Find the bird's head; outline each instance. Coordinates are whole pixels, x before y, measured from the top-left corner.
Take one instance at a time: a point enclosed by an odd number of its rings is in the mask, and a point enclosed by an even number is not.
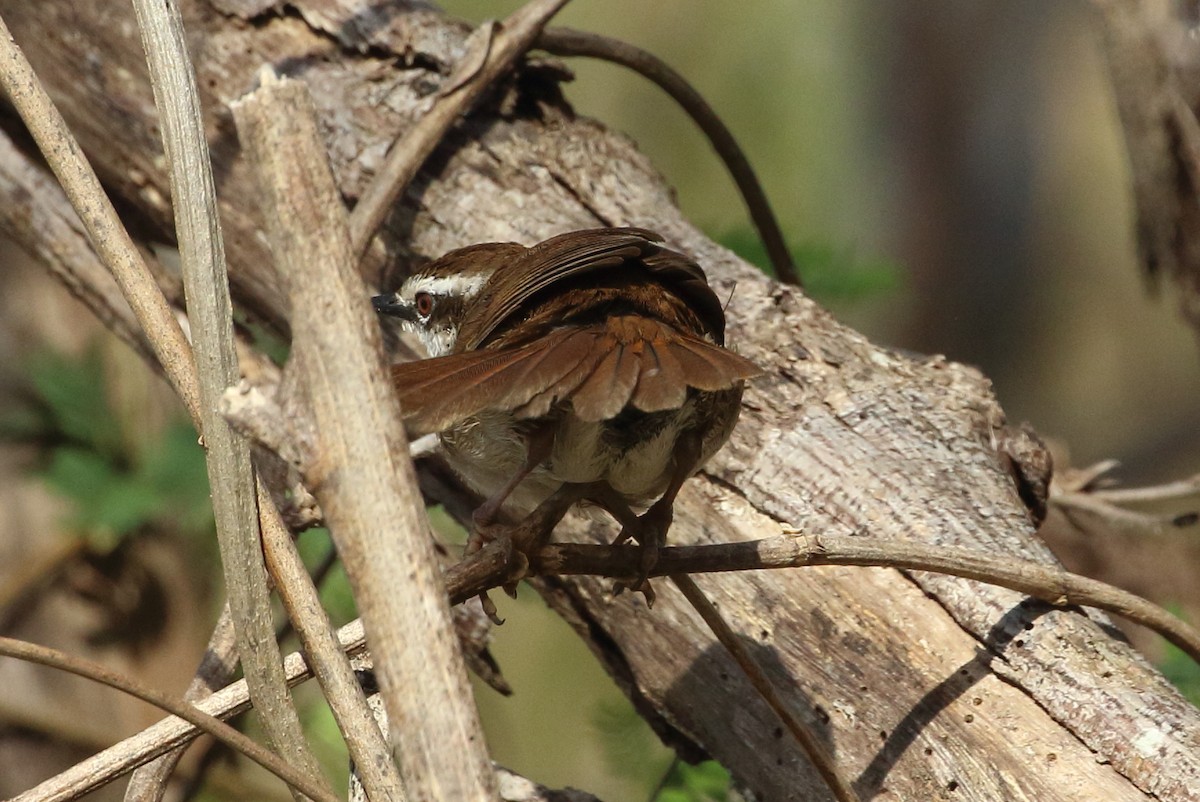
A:
[[[399,289],[392,293],[376,296],[371,300],[377,312],[398,318],[403,329],[417,335],[431,358],[454,352],[460,324],[496,269],[520,256],[528,249],[516,243],[484,243],[452,251],[429,263],[405,280]]]

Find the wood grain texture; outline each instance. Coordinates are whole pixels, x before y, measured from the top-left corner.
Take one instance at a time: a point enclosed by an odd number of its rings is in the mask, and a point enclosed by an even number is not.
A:
[[[398,263],[480,241],[536,242],[558,232],[602,224],[650,227],[702,264],[722,299],[730,294],[728,344],[769,371],[747,388],[741,422],[730,444],[679,497],[672,540],[689,543],[756,537],[779,521],[813,532],[854,533],[965,545],[1049,561],[998,447],[1010,434],[984,376],[937,357],[916,361],[873,345],[794,291],[774,284],[703,237],[680,215],[659,175],[630,142],[517,82],[497,94],[502,101],[522,90],[523,103],[502,102],[462,122],[388,221],[387,244]],[[1021,596],[968,581],[874,569],[811,569],[699,579],[701,586],[745,637],[795,710],[819,730],[862,796],[882,799],[1183,800],[1200,798],[1200,715],[1097,616],[1021,603]],[[244,20],[196,3],[185,5],[206,108],[236,294],[263,318],[282,324],[289,313],[271,280],[225,104],[249,88],[253,72],[264,60],[310,84],[341,191],[352,202],[397,131],[416,116],[460,50],[466,31],[425,11],[406,17],[403,4],[357,12],[350,4],[300,0],[292,14]],[[823,799],[820,783],[724,653],[665,582],[653,611],[595,581],[573,580],[545,584],[546,597],[577,628],[658,731],[688,756],[713,755],[764,799]],[[165,238],[169,225],[148,87],[120,4],[84,15],[66,0],[2,1],[0,11],[71,117],[70,122],[112,189]],[[574,519],[562,537],[610,536],[612,531]],[[537,109],[537,115],[501,114],[514,108]]]

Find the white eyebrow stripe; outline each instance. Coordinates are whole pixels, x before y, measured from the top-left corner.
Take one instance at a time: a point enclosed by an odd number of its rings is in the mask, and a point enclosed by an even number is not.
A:
[[[411,287],[412,297],[419,292],[426,292],[434,295],[447,296],[460,296],[466,298],[472,297],[480,291],[488,279],[488,275],[476,274],[477,275],[439,276],[418,277],[414,280]]]

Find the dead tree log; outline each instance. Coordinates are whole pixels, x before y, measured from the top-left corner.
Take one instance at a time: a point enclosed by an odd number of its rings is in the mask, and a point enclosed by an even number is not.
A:
[[[600,225],[638,225],[658,230],[705,266],[721,294],[729,294],[730,343],[769,371],[747,391],[742,421],[729,447],[680,495],[672,537],[679,544],[769,537],[788,524],[811,534],[857,534],[964,546],[1048,562],[1053,558],[1033,534],[1049,468],[1037,441],[1008,427],[984,376],[938,357],[919,359],[887,351],[841,325],[797,290],[775,284],[702,236],[677,210],[661,177],[628,140],[572,113],[557,92],[558,69],[530,62],[453,132],[390,217],[369,270],[375,284],[412,259],[485,239],[533,242],[563,230]],[[1114,632],[1103,617],[1080,610],[1058,610],[979,583],[889,569],[817,568],[699,578],[700,584],[747,645],[795,714],[820,735],[863,799],[1200,800],[1200,714]],[[286,331],[288,317],[312,312],[288,309],[274,279],[227,105],[250,88],[262,63],[309,83],[342,192],[353,204],[393,139],[415,120],[461,54],[468,30],[419,3],[365,4],[342,0],[296,0],[283,10],[256,0],[196,0],[183,4],[208,121],[235,294],[246,311]],[[678,593],[663,584],[654,610],[628,595],[612,599],[608,582],[576,579],[544,582],[544,596],[581,634],[662,737],[686,757],[713,756],[762,799],[821,799],[828,793],[794,742]],[[118,3],[84,9],[69,0],[2,1],[0,11],[53,94],[98,170],[144,240],[172,241],[167,185],[151,94],[130,8]],[[563,537],[604,538],[610,533],[576,518]],[[38,231],[16,232],[20,240],[35,242]]]

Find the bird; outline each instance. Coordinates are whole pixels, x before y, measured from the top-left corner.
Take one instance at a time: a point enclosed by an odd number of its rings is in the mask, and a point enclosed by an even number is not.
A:
[[[725,313],[702,268],[691,258],[666,246],[660,234],[641,228],[615,227],[570,231],[529,247],[514,242],[482,243],[451,251],[411,274],[396,291],[373,297],[374,308],[420,339],[429,358],[391,365],[391,375],[410,437],[437,432],[449,466],[486,500],[474,511],[469,552],[491,537],[510,536],[517,551],[527,555],[548,541],[555,526],[575,503],[591,503],[608,512],[622,528],[613,544],[636,540],[642,550],[639,575],[629,585],[654,600],[647,580],[673,519],[673,502],[682,485],[729,439],[738,418],[745,382],[763,372],[751,361],[724,346]],[[502,512],[517,524],[496,524]]]

